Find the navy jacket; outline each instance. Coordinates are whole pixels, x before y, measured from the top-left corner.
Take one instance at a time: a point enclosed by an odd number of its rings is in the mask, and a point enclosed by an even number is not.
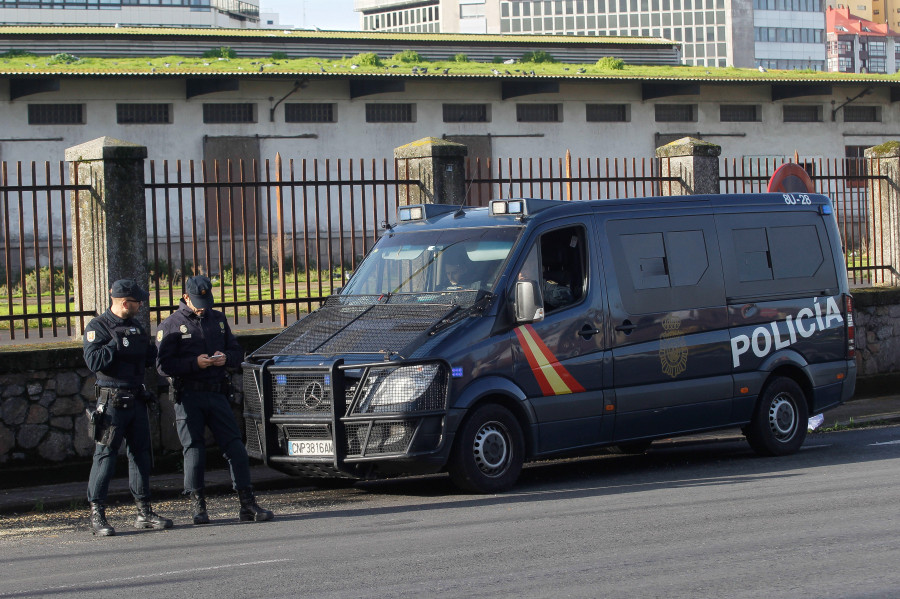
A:
[[[102,386],[122,388],[133,388],[142,386],[144,382],[144,368],[154,365],[158,349],[152,344],[149,336],[143,329],[137,320],[131,318],[123,320],[108,310],[101,315],[91,320],[85,329],[83,345],[84,358],[88,369],[97,374],[97,382]]]
[[[156,337],[158,350],[157,369],[161,375],[196,382],[221,383],[226,375],[226,368],[239,368],[244,358],[244,351],[231,331],[225,316],[222,312],[212,309],[206,311],[202,320],[181,299],[179,308],[161,323]],[[211,366],[202,370],[197,363],[197,357],[202,354],[214,355],[218,350],[226,355],[226,366]]]

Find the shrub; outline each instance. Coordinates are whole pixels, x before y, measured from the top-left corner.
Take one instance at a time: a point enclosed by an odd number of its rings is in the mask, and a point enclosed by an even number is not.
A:
[[[287,53],[279,51],[278,51],[271,53],[270,58],[273,60],[284,60],[288,59],[288,57]]]
[[[505,58],[501,56],[494,56],[492,60],[493,65],[494,64],[502,64],[505,60]]]
[[[528,52],[522,55],[521,62],[536,63],[555,63],[557,62],[548,52],[541,50]]]
[[[353,63],[358,65],[365,66],[382,66],[382,62],[379,57],[376,53],[360,53],[351,59]]]
[[[453,57],[453,61],[459,63],[468,63],[469,61],[467,54],[463,53],[458,53]]]
[[[612,57],[604,57],[597,60],[596,66],[602,69],[607,70],[623,70],[624,66],[624,60],[618,58]]]
[[[209,50],[203,53],[203,58],[224,58],[229,59],[236,58],[238,53],[230,47],[226,46],[221,47]]]
[[[79,61],[81,59],[71,54],[65,53],[60,53],[52,56],[48,59],[47,63],[48,65],[61,64],[71,64]]]
[[[418,52],[411,50],[405,50],[396,54],[392,57],[394,60],[406,63],[416,63],[423,62]]]
[[[21,50],[12,49],[0,54],[0,58],[9,58],[28,57],[32,57],[36,56],[35,54],[30,52]]]

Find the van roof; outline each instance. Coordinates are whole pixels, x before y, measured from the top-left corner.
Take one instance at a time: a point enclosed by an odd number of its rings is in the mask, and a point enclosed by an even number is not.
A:
[[[585,213],[589,211],[618,212],[629,210],[644,211],[699,208],[721,208],[730,212],[749,207],[772,209],[814,211],[826,214],[832,210],[832,202],[827,196],[819,194],[781,193],[756,193],[752,194],[717,194],[681,196],[662,196],[604,200],[542,200],[531,198],[505,198],[506,202],[522,201],[527,220],[544,220]],[[397,227],[402,230],[421,229],[442,229],[466,227],[509,226],[523,226],[523,212],[512,214],[494,214],[486,207],[463,207],[462,210],[452,210],[440,211],[429,218],[402,222]]]

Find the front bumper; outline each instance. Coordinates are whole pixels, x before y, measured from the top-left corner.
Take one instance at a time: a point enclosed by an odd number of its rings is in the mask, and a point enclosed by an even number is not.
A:
[[[387,473],[437,472],[446,461],[449,447],[444,430],[449,385],[450,369],[446,362],[400,361],[345,365],[341,359],[324,366],[279,365],[271,359],[262,364],[244,363],[244,414],[248,453],[276,469],[307,477],[369,477],[376,471]],[[374,387],[368,381],[384,379],[389,372],[405,368],[420,368],[424,365],[437,365],[437,374],[422,396],[393,406],[370,407]],[[296,442],[331,442],[331,455],[289,455],[289,444]]]

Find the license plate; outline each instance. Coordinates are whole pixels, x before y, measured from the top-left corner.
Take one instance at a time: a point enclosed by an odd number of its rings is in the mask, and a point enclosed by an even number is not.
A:
[[[288,443],[288,455],[295,456],[329,456],[333,455],[333,445],[332,440],[321,440],[299,441],[290,440]]]

